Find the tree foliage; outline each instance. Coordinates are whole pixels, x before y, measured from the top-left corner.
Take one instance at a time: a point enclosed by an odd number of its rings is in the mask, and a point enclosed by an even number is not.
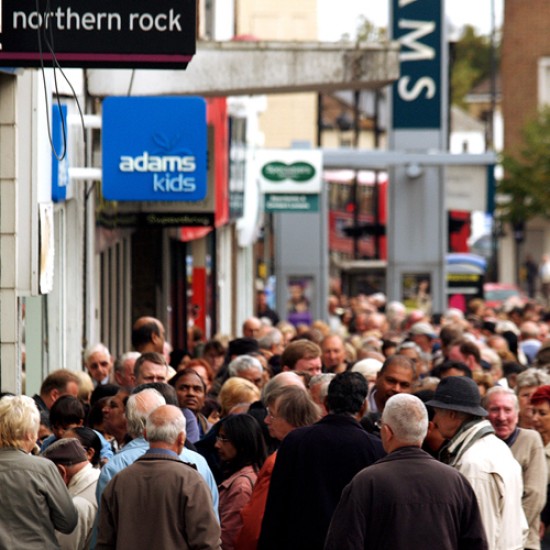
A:
[[[366,42],[379,42],[387,39],[387,33],[385,27],[378,27],[363,15],[360,15],[356,31],[356,41],[361,43]],[[343,40],[350,40],[350,33],[345,33],[342,37]]]
[[[454,45],[452,53],[451,85],[452,95],[451,102],[457,106],[464,107],[464,100],[467,93],[478,84],[489,77],[491,73],[491,62],[492,58],[491,47],[491,42],[489,37],[477,34],[473,26],[468,25],[463,28],[460,38]]]
[[[503,180],[499,183],[497,191],[502,198],[499,207],[498,215],[500,219],[513,223],[521,223],[535,217],[550,219],[550,106],[541,109],[536,119],[529,121],[525,126],[522,133],[523,139],[523,146],[517,155],[505,151],[502,156],[502,164],[505,174]]]

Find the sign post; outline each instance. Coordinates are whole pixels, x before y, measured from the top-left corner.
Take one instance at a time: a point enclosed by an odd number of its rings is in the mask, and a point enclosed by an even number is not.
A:
[[[400,60],[401,76],[393,86],[392,99],[392,120],[389,147],[394,151],[425,153],[447,151],[448,80],[443,0],[392,0],[392,38],[401,44]],[[433,311],[440,312],[445,308],[445,257],[447,246],[447,220],[445,200],[445,166],[423,165],[412,163],[393,166],[390,171],[388,227],[388,298],[403,301],[403,279],[420,278],[429,279]]]

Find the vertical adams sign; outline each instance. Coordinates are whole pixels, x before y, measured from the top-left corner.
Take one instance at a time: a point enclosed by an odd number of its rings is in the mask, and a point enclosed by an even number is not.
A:
[[[400,60],[401,76],[393,87],[393,129],[438,129],[446,125],[442,122],[442,58],[442,0],[392,0],[393,16],[392,23],[392,38],[401,44]]]

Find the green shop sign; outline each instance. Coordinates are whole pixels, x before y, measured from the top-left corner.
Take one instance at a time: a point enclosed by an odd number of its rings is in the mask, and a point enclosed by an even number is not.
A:
[[[298,182],[306,182],[312,179],[316,173],[315,167],[306,162],[296,162],[289,164],[279,161],[274,161],[266,164],[262,167],[261,172],[264,178],[273,182],[279,182],[287,180]]]
[[[265,194],[265,205],[264,210],[267,212],[319,212],[319,194]]]

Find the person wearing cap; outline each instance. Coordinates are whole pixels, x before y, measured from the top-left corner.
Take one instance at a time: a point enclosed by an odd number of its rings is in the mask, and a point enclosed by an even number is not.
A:
[[[486,550],[488,546],[475,493],[466,478],[449,466],[440,463],[420,448],[428,430],[428,416],[426,408],[419,398],[409,394],[398,394],[388,399],[382,415],[381,439],[387,456],[358,473],[344,490],[331,522],[325,543],[325,550],[347,550],[388,548],[394,550],[433,550],[455,550],[461,548],[471,550]]]
[[[97,514],[97,503],[95,493],[100,470],[93,467],[88,460],[87,454],[81,443],[76,439],[63,438],[54,442],[44,451],[42,456],[52,461],[56,466],[71,496],[78,514],[78,525],[71,534],[66,534],[56,531],[56,536],[61,550],[83,550],[89,548],[92,530]]]
[[[423,354],[431,357],[433,350],[433,341],[436,337],[435,330],[429,323],[420,321],[412,325],[409,333],[411,340],[419,346]]]
[[[522,507],[523,486],[521,468],[506,444],[496,436],[491,423],[485,419],[488,413],[481,405],[481,397],[477,385],[471,378],[451,376],[441,380],[432,399],[426,403],[435,409],[434,422],[444,438],[450,440],[440,451],[440,460],[454,467],[470,481],[478,500],[490,550],[518,550],[524,548],[528,526]]]

